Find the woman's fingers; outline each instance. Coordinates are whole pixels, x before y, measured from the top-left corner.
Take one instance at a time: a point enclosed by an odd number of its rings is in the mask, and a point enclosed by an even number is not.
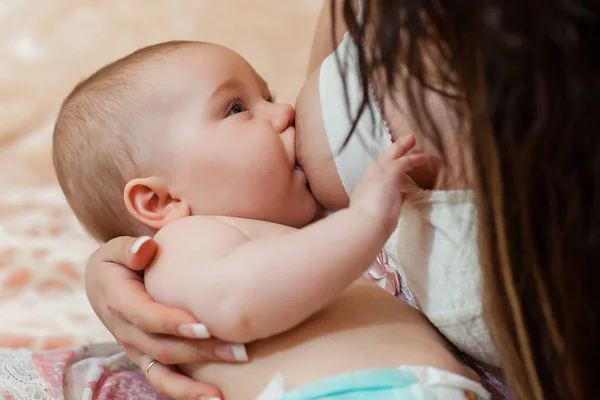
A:
[[[152,262],[157,250],[157,244],[153,239],[147,236],[143,236],[138,238],[132,237],[119,237],[112,240],[103,245],[92,257],[92,259],[97,259],[101,262],[108,262],[123,265],[133,270],[140,271],[146,269]]]
[[[233,344],[225,343],[216,339],[197,340],[185,339],[164,335],[153,335],[145,333],[132,325],[123,323],[115,327],[115,336],[121,345],[128,350],[133,349],[141,354],[145,354],[158,361],[164,364],[180,364],[207,361],[207,360],[229,362],[244,362],[248,360],[244,345],[240,344]]]
[[[151,264],[156,253],[157,245],[150,237],[135,238],[122,236],[107,243],[91,257],[88,265],[93,274],[86,274],[86,287],[89,286],[88,295],[98,303],[95,309],[99,315],[104,315],[103,320],[131,359],[144,371],[152,360],[156,360],[148,372],[150,383],[161,393],[169,397],[178,399],[221,398],[219,390],[211,385],[195,381],[179,372],[169,364],[181,364],[211,360],[231,362],[239,362],[248,361],[244,345],[232,345],[213,339],[207,339],[210,335],[205,325],[199,323],[191,313],[157,303],[147,293],[140,273]],[[103,280],[112,283],[100,285]]]
[[[187,400],[199,400],[203,399],[207,400],[218,399],[222,399],[220,391],[213,385],[196,381],[180,372],[175,366],[166,366],[158,362],[150,365],[153,359],[145,355],[139,355],[136,363],[145,374],[150,384],[161,394],[169,398]]]
[[[109,242],[97,253],[95,257],[104,258],[104,273],[100,276],[96,273],[96,284],[100,278],[110,276],[111,284],[105,285],[104,296],[108,313],[105,317],[112,327],[118,323],[117,319],[123,319],[127,322],[131,323],[143,332],[187,337],[197,339],[202,339],[210,336],[205,326],[199,323],[191,313],[155,302],[147,292],[141,277],[127,268],[122,267],[123,263],[128,263],[127,267],[142,269],[146,268],[151,262],[156,250],[156,243],[150,238],[124,238],[115,239]],[[125,338],[117,337],[120,342]],[[91,282],[88,286],[93,286]]]
[[[124,319],[129,322],[142,331],[149,333],[179,336],[195,339],[205,339],[210,337],[208,330],[203,324],[198,323],[194,316],[190,313],[186,311],[161,304],[154,301],[146,291],[144,284],[140,281],[135,279],[129,279],[124,284],[119,294],[115,293],[117,297],[113,306],[111,304],[112,314],[117,313],[121,314]]]

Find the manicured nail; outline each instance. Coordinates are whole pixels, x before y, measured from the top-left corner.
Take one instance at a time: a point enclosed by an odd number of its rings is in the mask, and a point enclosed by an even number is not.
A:
[[[211,336],[205,324],[197,323],[199,324],[183,324],[178,327],[179,334],[183,336],[188,338],[207,339],[211,337]]]
[[[215,346],[215,355],[219,358],[224,361],[234,361],[243,362],[248,361],[248,356],[244,344],[221,344]]]
[[[132,254],[136,255],[139,251],[143,244],[147,242],[152,239],[150,236],[142,236],[135,240],[130,249]]]
[[[232,345],[232,350],[234,357],[235,361],[248,361],[248,357],[245,346],[241,344],[234,344],[236,345]]]

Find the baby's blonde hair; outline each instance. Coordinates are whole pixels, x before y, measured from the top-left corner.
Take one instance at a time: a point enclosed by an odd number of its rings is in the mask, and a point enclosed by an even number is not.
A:
[[[151,229],[135,219],[127,210],[124,200],[124,189],[128,181],[140,176],[136,153],[137,137],[135,133],[140,119],[144,117],[144,96],[147,92],[145,82],[141,79],[143,70],[149,62],[158,61],[165,55],[195,42],[173,41],[143,48],[102,68],[76,86],[64,101],[54,128],[53,143],[53,160],[60,185],[72,209],[80,221],[92,236],[103,242],[119,236],[137,236],[154,233]]]

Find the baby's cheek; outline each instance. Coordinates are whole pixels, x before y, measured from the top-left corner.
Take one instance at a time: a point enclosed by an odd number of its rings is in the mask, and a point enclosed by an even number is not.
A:
[[[327,209],[334,210],[347,207],[349,200],[338,174],[324,127],[319,92],[319,77],[320,69],[316,69],[308,78],[298,97],[296,104],[296,128],[295,149],[298,162],[303,168],[307,176],[312,193],[319,203]]]

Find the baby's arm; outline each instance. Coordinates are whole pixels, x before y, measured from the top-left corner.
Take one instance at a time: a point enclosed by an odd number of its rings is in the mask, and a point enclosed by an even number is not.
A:
[[[250,240],[235,227],[219,219],[207,217],[190,217],[174,222],[155,237],[161,250],[156,263],[148,272],[146,282],[149,293],[158,301],[187,309],[208,326],[212,335],[226,341],[245,343],[285,331],[298,324],[333,300],[367,268],[385,242],[387,234],[382,224],[365,211],[350,208],[339,212],[308,227],[278,236]],[[185,236],[191,240],[182,240]]]
[[[402,202],[402,196],[398,189],[405,171],[424,161],[420,156],[400,157],[415,144],[414,139],[403,148],[399,145],[384,154],[356,191],[350,207],[305,228],[279,236],[251,240],[235,227],[220,219],[207,217],[191,217],[177,221],[163,229],[156,237],[161,249],[156,265],[149,270],[146,280],[148,291],[157,301],[190,310],[200,320],[207,325],[214,336],[226,341],[247,342],[274,335],[292,328],[326,305],[335,298],[363,272],[374,259],[395,226]]]

